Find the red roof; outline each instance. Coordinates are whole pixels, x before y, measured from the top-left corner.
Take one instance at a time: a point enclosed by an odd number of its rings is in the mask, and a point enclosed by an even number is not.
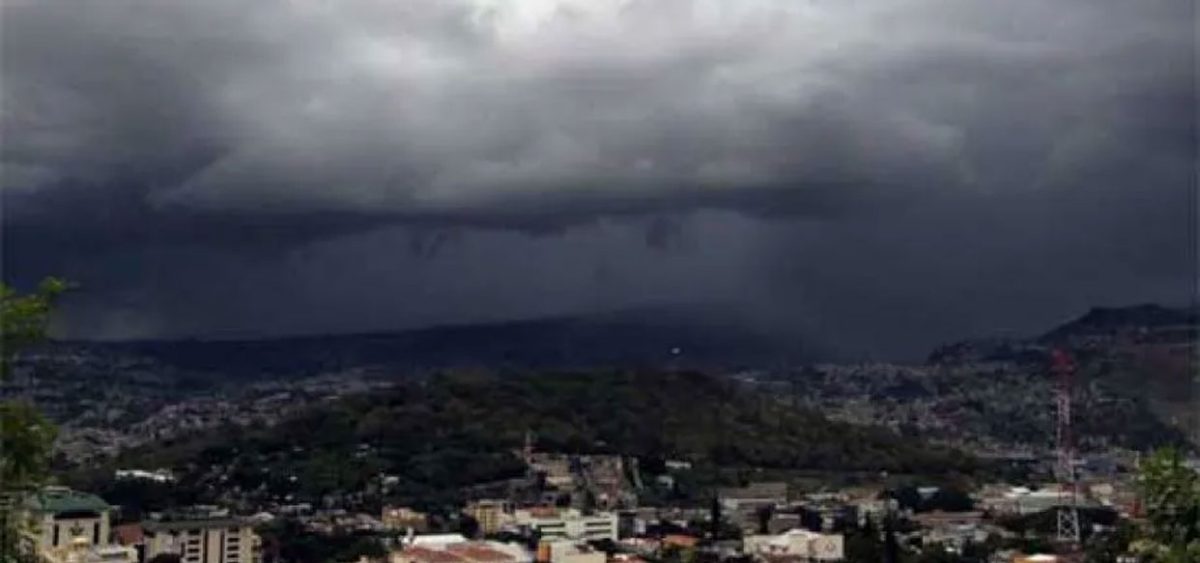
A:
[[[469,544],[455,544],[446,547],[447,551],[464,558],[475,562],[500,563],[515,561],[515,558],[510,555],[495,549],[483,545]]]
[[[672,545],[682,547],[695,547],[699,541],[696,537],[679,534],[670,534],[663,537],[663,544]]]
[[[114,533],[119,544],[124,546],[137,545],[143,543],[144,537],[142,525],[136,524],[127,524],[114,527]]]
[[[461,563],[463,559],[454,554],[447,551],[436,550],[422,547],[409,547],[402,550],[401,555],[406,559],[422,563]]]

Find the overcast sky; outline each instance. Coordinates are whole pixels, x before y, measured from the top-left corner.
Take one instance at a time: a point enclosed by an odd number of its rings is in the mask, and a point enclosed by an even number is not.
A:
[[[2,15],[3,278],[22,285],[53,273],[79,282],[59,329],[64,336],[100,338],[255,335],[372,330],[611,309],[655,303],[718,303],[748,319],[857,355],[912,358],[944,339],[1036,332],[1096,305],[1189,301],[1195,286],[1196,61],[1190,0],[309,0],[3,0]]]

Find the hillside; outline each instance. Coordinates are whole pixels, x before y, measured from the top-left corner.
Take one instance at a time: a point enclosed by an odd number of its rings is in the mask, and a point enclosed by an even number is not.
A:
[[[303,375],[365,367],[402,372],[481,366],[490,369],[559,369],[689,367],[698,369],[735,368],[771,362],[800,362],[816,360],[818,353],[791,339],[752,329],[725,312],[703,308],[661,307],[596,314],[438,327],[382,333],[306,336],[253,340],[177,340],[118,342],[57,342],[46,355],[77,355],[98,358],[104,363],[153,363],[161,369],[191,374],[205,374],[214,378]]]
[[[512,452],[521,446],[526,431],[535,432],[540,450],[582,453],[614,453],[648,459],[683,458],[704,466],[942,474],[973,471],[971,458],[886,431],[829,421],[816,412],[788,409],[770,397],[740,387],[728,379],[694,373],[624,372],[487,375],[462,373],[409,382],[388,393],[358,396],[310,410],[270,428],[227,429],[206,438],[189,439],[126,453],[124,460],[146,466],[165,466],[212,476],[211,464],[228,464],[227,473],[244,490],[262,490],[311,498],[336,490],[360,490],[372,476],[384,473],[400,477],[399,495],[416,498],[459,488],[469,484],[519,476],[524,468]],[[297,483],[287,482],[290,475],[302,476]]]
[[[1171,308],[1154,305],[1139,305],[1119,308],[1096,308],[1039,336],[1023,339],[992,339],[963,341],[938,348],[929,356],[929,363],[940,366],[961,367],[974,364],[1003,363],[1018,366],[1022,372],[1051,377],[1046,371],[1049,349],[1060,348],[1070,352],[1078,364],[1075,379],[1078,393],[1085,396],[1098,390],[1110,397],[1109,402],[1119,400],[1132,404],[1142,403],[1162,422],[1187,435],[1193,443],[1200,444],[1200,372],[1196,365],[1198,315],[1195,308]],[[1086,420],[1093,414],[1098,415],[1097,425],[1111,413],[1076,410]],[[1111,422],[1125,419],[1109,417]]]

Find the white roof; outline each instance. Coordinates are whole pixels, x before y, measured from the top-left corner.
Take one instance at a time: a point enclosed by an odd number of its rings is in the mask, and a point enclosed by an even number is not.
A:
[[[465,537],[460,534],[428,534],[415,536],[412,540],[412,545],[419,546],[442,546],[457,543],[463,543],[468,541]]]

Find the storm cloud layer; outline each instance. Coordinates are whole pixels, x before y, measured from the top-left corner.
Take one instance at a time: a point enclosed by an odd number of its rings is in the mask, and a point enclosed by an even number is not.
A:
[[[961,331],[1026,330],[1093,304],[1189,299],[1194,281],[1195,47],[1191,3],[1184,0],[845,1],[687,0],[135,1],[6,0],[2,8],[4,277],[26,282],[48,272],[72,275],[91,290],[77,298],[72,334],[105,337],[358,330],[613,307],[662,300],[720,301],[870,353],[901,354]]]

